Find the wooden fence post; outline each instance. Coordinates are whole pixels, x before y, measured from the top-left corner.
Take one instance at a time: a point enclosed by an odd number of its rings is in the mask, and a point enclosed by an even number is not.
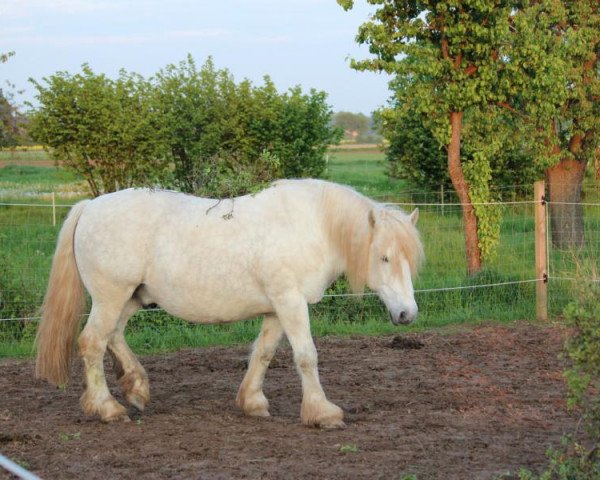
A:
[[[55,192],[52,192],[51,198],[52,200],[52,216],[53,226],[56,226],[56,205]]]
[[[547,294],[548,273],[547,258],[547,230],[545,186],[545,182],[542,180],[534,183],[535,227],[535,253],[536,277],[538,280],[536,283],[536,317],[538,321],[548,321]]]
[[[440,196],[441,200],[441,215],[444,216],[444,196],[445,198],[444,189],[444,184],[441,184],[441,192]]]

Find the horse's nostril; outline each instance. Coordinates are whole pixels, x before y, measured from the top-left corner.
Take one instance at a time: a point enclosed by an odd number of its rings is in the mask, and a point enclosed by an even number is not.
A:
[[[406,319],[407,315],[405,311],[402,311],[399,316],[399,320],[400,322],[404,322]]]

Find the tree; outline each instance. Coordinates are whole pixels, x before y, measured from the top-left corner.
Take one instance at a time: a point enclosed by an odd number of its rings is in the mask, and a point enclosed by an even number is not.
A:
[[[74,75],[62,71],[39,82],[31,80],[37,91],[36,97],[40,106],[32,115],[31,133],[34,138],[48,147],[55,160],[80,173],[86,180],[94,196],[136,185],[153,185],[164,182],[168,169],[164,146],[160,139],[160,132],[164,127],[160,117],[156,113],[149,101],[151,85],[140,76],[122,71],[115,81],[102,74],[95,74],[89,66],[83,65],[82,72]]]
[[[581,0],[576,2],[533,2],[514,23],[517,41],[511,53],[514,65],[523,65],[527,74],[522,88],[515,92],[509,103],[509,107],[521,112],[531,125],[530,132],[537,137],[542,148],[542,155],[546,157],[546,177],[549,189],[552,242],[559,247],[581,246],[584,242],[583,228],[582,185],[586,166],[593,163],[598,154],[600,131],[598,119],[600,115],[600,82],[598,67],[600,51],[600,24],[599,3],[594,0]],[[558,71],[547,71],[548,58],[557,58],[561,66]],[[559,95],[549,100],[549,92],[556,91],[556,86],[563,87]]]
[[[519,171],[547,173],[551,200],[565,203],[551,205],[554,236],[563,233],[563,240],[554,239],[556,244],[582,244],[582,219],[579,202],[585,164],[597,153],[598,137],[598,4],[592,0],[565,2],[550,0],[533,1],[469,0],[406,2],[387,0],[367,0],[378,7],[371,20],[360,26],[357,41],[368,44],[375,59],[351,62],[358,70],[383,70],[395,75],[394,90],[403,108],[421,115],[423,124],[447,150],[449,175],[463,208],[469,274],[479,270],[489,234],[498,231],[480,203],[493,200],[493,158],[505,156],[506,146],[500,139],[510,131],[525,156],[517,155]],[[467,163],[460,151],[478,137],[470,149],[472,158]],[[512,121],[497,121],[505,116],[498,109],[512,113]],[[353,1],[337,0],[344,8],[352,8]],[[483,135],[464,135],[482,128]],[[469,117],[482,123],[468,122]],[[489,127],[503,127],[499,131]]]
[[[447,152],[425,125],[420,114],[403,108],[392,100],[388,108],[381,108],[375,115],[384,137],[387,141],[386,156],[389,168],[388,173],[391,177],[409,180],[412,184],[428,191],[439,191],[441,186],[449,190],[452,186],[447,169]],[[490,158],[491,177],[490,184],[498,200],[504,199],[507,192],[499,190],[499,186],[514,186],[510,193],[529,190],[522,186],[531,185],[539,177],[539,172],[529,160],[530,150],[524,141],[515,141],[515,130],[518,130],[515,120],[509,112],[494,110],[483,115],[477,110],[465,112],[465,126],[462,137],[462,163],[468,170],[470,165],[477,162],[475,155],[483,149],[482,144],[489,142],[491,136],[504,146]]]
[[[433,133],[435,137],[447,150],[447,163],[449,175],[462,207],[464,223],[468,273],[473,274],[480,270],[482,262],[479,228],[486,225],[484,209],[477,212],[474,203],[489,201],[490,156],[502,146],[493,141],[476,155],[476,160],[467,173],[461,161],[461,140],[465,110],[484,109],[494,100],[494,93],[499,77],[502,50],[509,34],[509,18],[515,3],[507,0],[485,1],[478,0],[411,2],[397,2],[393,0],[367,0],[378,7],[370,20],[361,25],[356,40],[362,44],[368,44],[370,52],[376,58],[359,61],[353,60],[351,66],[359,70],[385,71],[396,76],[397,93],[403,95],[403,104],[421,115],[425,124]],[[344,9],[353,8],[353,0],[337,0]]]
[[[368,132],[370,128],[370,118],[361,113],[354,113],[341,111],[334,114],[333,119],[333,124],[337,127],[343,129],[345,138],[349,140],[355,141],[361,137],[364,137]]]
[[[18,127],[17,123],[16,110],[6,97],[2,89],[0,89],[0,148],[9,147],[13,146],[17,144]]]
[[[16,109],[8,97],[2,89],[0,89],[0,148],[4,147],[13,146],[16,144],[16,137],[18,133],[17,118],[17,114]],[[6,53],[0,53],[0,64],[8,61],[15,53],[11,51]]]

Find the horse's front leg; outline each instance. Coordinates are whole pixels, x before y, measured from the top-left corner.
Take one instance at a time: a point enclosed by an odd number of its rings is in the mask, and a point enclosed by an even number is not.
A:
[[[262,390],[263,383],[266,371],[279,343],[283,333],[281,325],[277,317],[273,315],[266,315],[264,318],[261,331],[254,345],[253,351],[250,358],[248,369],[239,389],[236,400],[237,405],[248,415],[265,417],[269,415],[268,407],[269,403]]]
[[[275,308],[280,322],[293,350],[295,364],[302,381],[303,396],[301,408],[301,420],[304,425],[326,428],[338,428],[344,426],[343,417],[343,410],[327,400],[319,380],[317,353],[310,331],[308,306],[304,297],[299,294],[289,293],[277,298]]]

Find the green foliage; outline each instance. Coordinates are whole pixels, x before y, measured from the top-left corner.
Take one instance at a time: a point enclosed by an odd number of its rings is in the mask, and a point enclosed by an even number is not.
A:
[[[257,186],[281,177],[319,176],[325,168],[325,152],[329,145],[338,141],[340,132],[330,126],[332,112],[326,102],[326,94],[315,90],[305,93],[297,86],[281,95],[267,76],[262,86],[255,87],[246,79],[237,85],[228,70],[216,70],[211,58],[199,69],[189,55],[185,61],[166,67],[149,81],[138,75],[122,71],[116,81],[95,73],[86,65],[76,75],[60,72],[34,84],[40,106],[33,114],[31,132],[35,139],[50,148],[53,157],[85,177],[94,195],[132,186],[152,186],[175,187],[187,192],[225,196],[252,191]]]
[[[237,85],[228,70],[217,70],[211,58],[199,69],[190,55],[186,60],[176,65],[169,65],[158,73],[156,79],[156,108],[165,120],[165,140],[169,148],[174,165],[175,185],[184,191],[215,196],[229,196],[248,192],[277,178],[319,176],[324,170],[326,149],[330,143],[337,141],[339,133],[329,126],[332,113],[326,103],[326,94],[312,90],[307,95],[297,86],[280,95],[269,77],[265,77],[263,86],[254,86],[246,79]]]
[[[549,467],[539,477],[526,470],[521,470],[518,477],[522,480],[596,480],[600,477],[600,399],[600,389],[600,306],[598,299],[600,292],[599,280],[595,267],[580,266],[579,282],[575,288],[574,298],[564,311],[566,338],[564,353],[569,363],[564,372],[568,388],[567,404],[571,408],[577,408],[582,414],[582,421],[592,445],[592,449],[570,436],[563,437],[561,448],[548,450],[547,454],[550,460]]]
[[[581,407],[585,413],[586,424],[590,434],[594,438],[600,438],[600,385],[600,305],[598,301],[600,293],[600,286],[597,273],[595,269],[588,269],[593,273],[585,278],[594,278],[591,282],[581,281],[575,293],[575,299],[565,308],[565,325],[568,330],[568,336],[565,346],[565,354],[570,361],[570,365],[565,371],[565,375],[569,388],[568,405]]]
[[[384,108],[376,112],[376,120],[380,130],[387,141],[386,156],[388,163],[388,174],[393,178],[398,178],[407,180],[417,187],[436,192],[440,187],[451,188],[451,183],[446,166],[447,162],[447,151],[434,137],[429,129],[424,126],[421,117],[412,110],[406,110],[399,108]]]
[[[462,164],[468,185],[470,199],[473,203],[494,201],[496,194],[493,187],[511,180],[504,172],[514,172],[513,177],[525,179],[542,174],[543,170],[563,158],[575,158],[586,163],[593,158],[598,148],[600,104],[597,100],[600,90],[597,67],[600,24],[597,0],[574,2],[550,0],[531,2],[512,0],[474,0],[415,2],[397,2],[393,0],[366,0],[377,8],[370,18],[358,28],[357,42],[368,46],[373,58],[351,61],[356,70],[384,71],[395,76],[390,86],[395,95],[391,105],[393,112],[382,114],[392,157],[391,173],[423,183],[437,182],[436,187],[447,181],[441,157],[433,139],[440,145],[448,145],[450,137],[449,113],[463,111],[465,127],[461,141]],[[498,213],[488,214],[489,210],[476,208],[479,242],[484,258],[492,253],[498,229]],[[353,0],[337,0],[346,11],[354,6]]]
[[[157,134],[162,128],[161,119],[149,101],[151,85],[140,76],[122,71],[117,80],[111,80],[104,75],[94,73],[89,66],[83,65],[82,72],[74,75],[64,72],[59,72],[38,82],[33,80],[40,106],[32,115],[31,133],[34,139],[49,147],[53,158],[85,177],[94,196],[135,185],[154,185],[163,179],[168,169],[164,146]]]
[[[0,148],[9,147],[16,145],[19,133],[18,128],[16,110],[10,101],[12,96],[6,95],[0,87]],[[13,50],[6,53],[0,53],[0,64],[7,62],[14,54]]]
[[[279,126],[280,136],[274,149],[274,153],[280,158],[284,177],[313,177],[320,176],[325,168],[325,154],[329,145],[338,143],[341,137],[341,131],[331,127],[331,118],[332,112],[325,102],[326,94],[312,89],[309,94],[304,94],[300,87],[293,87],[284,96],[284,106]]]
[[[582,445],[574,441],[568,437],[564,437],[561,448],[559,449],[549,449],[546,453],[550,461],[549,466],[539,476],[526,469],[521,469],[518,473],[519,480],[597,480],[600,476],[600,461],[597,450],[590,451]]]
[[[351,62],[356,70],[383,71],[396,76],[391,85],[394,92],[393,109],[403,111],[399,116],[402,121],[409,118],[415,131],[411,133],[402,131],[401,122],[393,123],[387,129],[387,133],[398,134],[402,138],[393,142],[393,147],[403,160],[421,150],[418,160],[427,154],[427,160],[417,163],[427,168],[414,167],[416,162],[409,160],[408,175],[418,180],[430,177],[427,173],[439,166],[440,156],[433,139],[441,146],[449,146],[451,133],[449,120],[451,112],[467,112],[477,116],[490,104],[499,101],[497,89],[504,45],[509,43],[511,14],[517,3],[509,0],[481,1],[476,0],[399,3],[392,0],[367,0],[378,8],[370,19],[359,27],[357,42],[367,44],[375,58]],[[493,200],[490,185],[494,150],[491,145],[498,146],[498,142],[471,142],[469,165],[461,167],[466,178],[471,202],[489,202]],[[487,208],[475,208],[480,249],[483,258],[489,258],[497,241],[499,228],[499,214]],[[448,177],[440,172],[434,180],[446,183]],[[338,0],[344,9],[352,8],[353,2]],[[404,152],[410,148],[400,145],[404,139],[408,140],[411,151]],[[425,147],[419,150],[419,143]]]
[[[597,66],[600,41],[600,16],[598,2],[594,0],[568,1],[547,0],[539,2],[532,2],[520,10],[513,18],[514,35],[505,55],[512,61],[504,63],[504,73],[501,80],[502,101],[524,118],[528,126],[526,133],[539,147],[534,151],[534,161],[544,168],[551,166],[561,159],[572,158],[585,163],[593,159],[599,141],[600,129],[597,119],[600,115],[600,105],[597,100],[600,89],[600,80]]]
[[[5,53],[0,53],[0,63],[4,63],[7,62],[10,57],[14,56],[15,52],[14,51],[10,51]]]
[[[355,444],[344,444],[340,446],[340,452],[343,453],[356,453],[360,452],[360,448]]]
[[[1,88],[0,91],[0,148],[12,147],[18,144],[18,133],[17,120],[15,115],[16,111],[4,94]]]

